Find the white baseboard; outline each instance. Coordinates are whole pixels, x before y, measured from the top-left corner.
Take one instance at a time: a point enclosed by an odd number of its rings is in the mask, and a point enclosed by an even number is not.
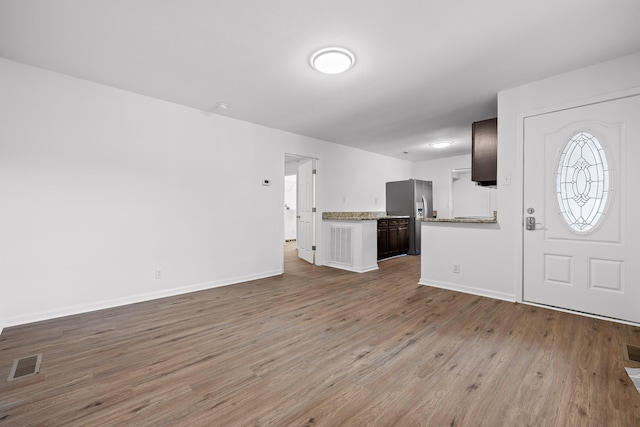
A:
[[[58,309],[26,314],[10,318],[1,319],[2,325],[0,328],[0,334],[3,328],[72,315],[73,315],[147,301],[168,297],[245,282],[283,274],[283,270],[278,270],[258,274],[238,277],[215,281],[207,282],[149,293],[134,295],[86,304],[66,307]]]
[[[427,281],[421,278],[418,284],[439,288],[461,292],[496,299],[512,302],[516,302],[516,296],[509,294],[492,291],[489,291],[485,289],[470,287],[457,284],[434,281]]]
[[[323,265],[330,267],[335,268],[336,268],[353,272],[359,273],[363,273],[371,271],[378,270],[379,268],[377,264],[360,268],[355,268],[351,266],[341,265],[343,264],[332,263],[330,262]]]
[[[522,304],[524,304],[536,307],[577,315],[606,321],[618,323],[635,326],[637,327],[640,326],[640,323],[633,322],[625,320],[607,317],[593,314],[576,311],[553,306],[545,305],[527,301],[521,301]]]

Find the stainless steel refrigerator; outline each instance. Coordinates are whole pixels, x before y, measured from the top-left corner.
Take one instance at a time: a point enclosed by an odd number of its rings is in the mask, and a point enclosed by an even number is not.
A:
[[[421,219],[426,217],[430,218],[433,214],[432,193],[432,182],[412,179],[408,180],[391,182],[386,182],[386,209],[387,215],[398,215],[409,216],[409,255],[419,255],[421,251]]]

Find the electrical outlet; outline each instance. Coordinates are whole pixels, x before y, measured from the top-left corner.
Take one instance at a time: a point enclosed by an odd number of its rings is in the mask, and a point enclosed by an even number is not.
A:
[[[453,273],[460,273],[460,264],[453,264],[453,270],[452,268]]]
[[[162,270],[160,269],[156,269],[155,272],[155,279],[162,279]]]

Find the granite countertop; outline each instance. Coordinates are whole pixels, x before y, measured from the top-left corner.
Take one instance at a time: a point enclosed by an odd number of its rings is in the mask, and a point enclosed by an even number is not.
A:
[[[322,220],[369,220],[388,219],[405,218],[409,218],[408,214],[407,216],[396,215],[388,215],[383,211],[376,211],[372,212],[322,212]]]
[[[493,211],[493,217],[467,217],[445,218],[428,218],[422,219],[423,222],[436,223],[479,223],[492,224],[497,223],[497,211]]]

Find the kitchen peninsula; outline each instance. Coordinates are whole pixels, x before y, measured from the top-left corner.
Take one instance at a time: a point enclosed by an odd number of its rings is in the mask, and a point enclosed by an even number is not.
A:
[[[384,247],[388,250],[387,240],[389,236],[389,223],[394,224],[391,229],[393,234],[392,240],[396,246],[405,246],[398,243],[404,236],[404,230],[408,228],[408,220],[409,216],[389,215],[385,212],[323,212],[322,216],[324,231],[326,252],[323,264],[333,267],[361,273],[378,269],[377,261],[379,257],[379,248]],[[384,224],[386,233],[381,234],[378,224]],[[394,253],[398,254],[402,251],[396,249]]]
[[[378,269],[377,261],[385,258],[407,253],[409,216],[397,215],[388,215],[383,211],[371,212],[326,212],[322,213],[325,254],[323,264],[328,266],[361,273]],[[418,220],[425,224],[497,224],[497,212],[492,217],[423,218]]]

